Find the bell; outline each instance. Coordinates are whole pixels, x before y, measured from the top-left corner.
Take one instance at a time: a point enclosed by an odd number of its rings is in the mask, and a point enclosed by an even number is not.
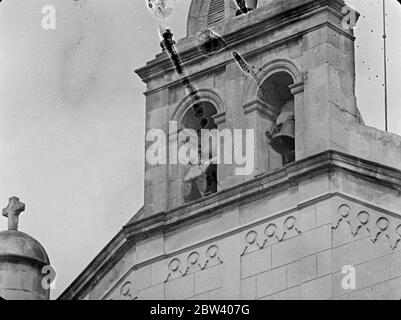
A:
[[[274,134],[271,141],[271,145],[274,150],[281,155],[286,156],[294,152],[295,148],[295,117],[289,117],[286,121],[282,123],[281,127],[278,133]]]

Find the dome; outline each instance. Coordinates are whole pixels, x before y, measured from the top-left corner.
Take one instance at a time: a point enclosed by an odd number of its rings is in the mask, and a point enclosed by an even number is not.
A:
[[[18,197],[11,197],[6,208],[3,209],[3,216],[8,219],[8,230],[0,232],[0,295],[3,299],[10,300],[49,300],[51,284],[47,282],[48,278],[44,277],[44,267],[50,266],[48,255],[40,243],[30,236],[18,230],[19,215],[25,210],[25,204],[21,202]]]
[[[50,262],[47,253],[39,242],[30,236],[22,232],[14,230],[8,230],[0,232],[0,260],[11,258],[16,258],[19,260],[24,260],[24,259],[44,265],[50,265]]]

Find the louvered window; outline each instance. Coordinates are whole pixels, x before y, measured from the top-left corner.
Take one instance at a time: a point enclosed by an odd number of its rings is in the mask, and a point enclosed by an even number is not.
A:
[[[218,22],[223,20],[224,18],[224,0],[212,0],[209,8],[208,19],[208,26],[210,26],[217,23]]]

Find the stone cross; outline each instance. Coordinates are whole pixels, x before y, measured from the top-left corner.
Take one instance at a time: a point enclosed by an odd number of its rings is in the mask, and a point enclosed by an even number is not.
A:
[[[21,213],[26,210],[25,209],[25,204],[23,204],[17,197],[13,197],[9,199],[9,203],[7,207],[3,209],[2,214],[4,216],[8,218],[8,230],[13,230],[17,231],[18,229],[18,222],[20,213]]]

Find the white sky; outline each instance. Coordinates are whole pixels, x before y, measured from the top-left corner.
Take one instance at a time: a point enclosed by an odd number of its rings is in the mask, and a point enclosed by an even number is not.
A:
[[[158,29],[160,23],[171,27],[177,40],[185,35],[186,17],[190,0],[179,0],[175,13],[169,20],[161,22],[153,17],[146,5],[147,0],[3,0],[0,5],[0,200],[5,207],[9,197],[15,195],[20,197],[27,209],[20,219],[20,230],[32,235],[44,245],[57,272],[57,288],[52,294],[54,299],[64,290],[143,204],[144,117],[144,83],[132,72],[160,52]],[[367,124],[382,129],[384,125],[381,0],[348,0],[362,14],[357,29],[357,89],[358,105]],[[401,135],[401,90],[398,89],[401,75],[401,63],[398,57],[401,50],[401,7],[393,0],[386,0],[388,4],[389,78],[389,92],[390,130]],[[41,29],[42,7],[49,4],[54,5],[57,15],[57,27],[54,32]],[[0,230],[6,229],[6,219],[0,219]]]

